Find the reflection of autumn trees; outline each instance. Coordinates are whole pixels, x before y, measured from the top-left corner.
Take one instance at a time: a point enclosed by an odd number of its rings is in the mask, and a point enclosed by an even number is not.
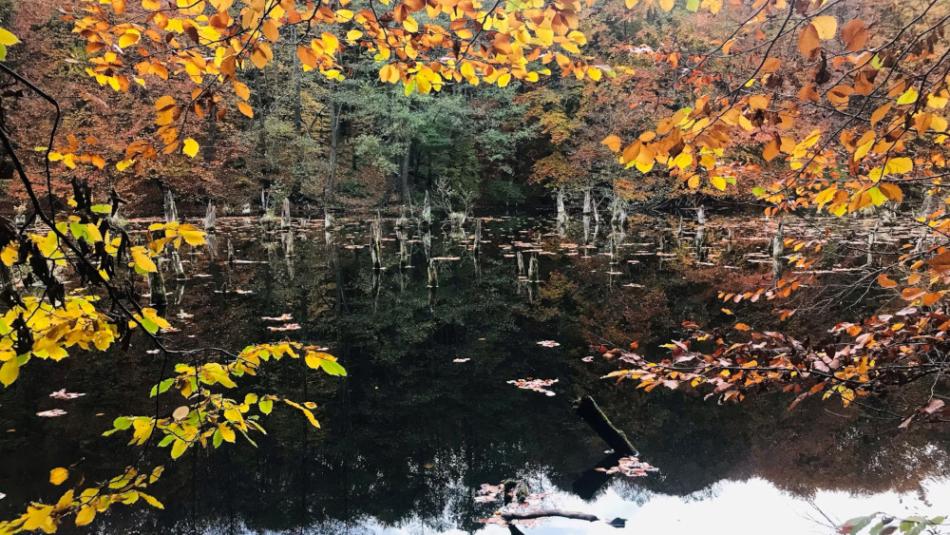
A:
[[[269,264],[208,265],[210,277],[191,280],[180,309],[195,315],[189,333],[220,337],[233,345],[275,337],[258,321],[260,316],[290,313],[303,329],[294,333],[298,339],[326,341],[347,366],[350,376],[343,385],[304,376],[295,366],[277,370],[251,388],[280,387],[289,394],[325,400],[317,410],[324,429],[316,434],[296,414],[277,414],[259,448],[241,447],[216,452],[189,468],[166,472],[159,490],[170,512],[116,513],[103,520],[104,529],[118,531],[133,524],[158,528],[189,525],[193,506],[199,525],[246,525],[253,529],[294,529],[319,523],[330,534],[343,523],[373,517],[387,523],[400,523],[416,515],[431,527],[447,522],[473,530],[477,519],[489,513],[472,503],[471,494],[480,484],[526,474],[545,474],[559,489],[570,492],[576,479],[602,458],[605,445],[572,413],[571,400],[592,393],[613,421],[631,436],[643,459],[660,468],[662,474],[638,480],[634,489],[681,495],[698,492],[723,479],[762,477],[793,493],[806,495],[819,488],[870,492],[913,489],[922,478],[948,473],[945,451],[927,446],[949,439],[942,430],[921,426],[897,435],[890,424],[847,410],[839,417],[818,402],[807,402],[787,413],[788,396],[770,395],[739,406],[717,406],[692,395],[656,390],[649,396],[607,384],[599,378],[614,368],[613,362],[583,362],[588,342],[634,333],[643,346],[653,346],[670,335],[666,327],[687,318],[717,318],[719,306],[709,300],[722,276],[736,276],[712,268],[643,259],[634,275],[646,288],[608,287],[605,256],[542,256],[542,280],[531,302],[514,277],[514,261],[486,245],[478,274],[470,257],[440,267],[440,286],[430,297],[423,270],[388,269],[374,277],[366,249],[346,249],[348,243],[362,243],[361,229],[341,231],[336,251],[328,251],[317,234],[297,242],[293,280],[278,249]],[[30,446],[47,453],[24,466],[0,466],[0,484],[76,457],[76,450],[57,438],[64,433],[79,437],[87,465],[109,468],[125,447],[120,443],[102,445],[94,414],[149,403],[139,385],[155,373],[147,358],[133,355],[130,371],[61,365],[22,380],[22,411],[11,406],[2,415],[28,413],[25,405],[68,381],[108,382],[111,390],[81,400],[68,427],[52,434],[54,424],[21,417],[0,423],[19,432],[0,436],[2,449]],[[513,388],[505,380],[526,377],[559,378],[554,399]],[[239,259],[267,258],[266,249],[236,240]],[[15,503],[44,492],[40,486],[19,486],[6,502]],[[225,282],[253,294],[214,294]],[[548,349],[535,342],[555,338],[562,346]],[[394,262],[395,244],[386,243],[383,256]],[[450,362],[458,356],[472,358],[462,365]],[[433,249],[443,251],[436,235]]]

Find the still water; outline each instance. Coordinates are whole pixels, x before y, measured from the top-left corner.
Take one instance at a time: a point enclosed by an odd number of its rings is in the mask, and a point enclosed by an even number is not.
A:
[[[396,229],[393,220],[382,221],[380,269],[374,269],[368,221],[347,221],[328,232],[317,222],[295,221],[290,229],[266,228],[249,219],[221,220],[208,248],[184,256],[187,277],[177,280],[167,265],[168,317],[181,332],[165,335],[175,348],[205,343],[237,350],[250,343],[288,338],[327,346],[350,371],[346,379],[327,378],[291,361],[271,367],[248,387],[319,403],[320,430],[312,429],[296,411],[277,410],[264,424],[270,434],[253,447],[245,442],[210,453],[193,451],[175,463],[160,449],[147,460],[168,466],[155,491],[167,510],[120,507],[96,520],[92,531],[102,533],[469,533],[504,534],[509,528],[486,521],[501,505],[476,500],[481,485],[520,480],[538,505],[626,520],[625,528],[568,519],[546,519],[519,524],[527,534],[613,533],[830,533],[829,523],[880,510],[898,516],[950,513],[950,432],[939,427],[917,427],[901,433],[886,413],[841,408],[837,402],[807,402],[791,413],[784,394],[767,394],[723,407],[694,393],[657,389],[650,394],[600,379],[617,365],[603,360],[590,346],[637,343],[644,352],[660,356],[684,319],[726,330],[735,321],[716,298],[718,289],[769,282],[773,276],[769,257],[772,221],[716,218],[703,227],[671,218],[638,220],[622,231],[577,220],[564,229],[543,218],[486,218],[475,226]],[[53,497],[45,476],[53,466],[68,466],[92,481],[113,475],[137,458],[120,437],[100,438],[117,414],[150,414],[149,386],[157,382],[160,364],[145,339],[135,339],[128,350],[107,355],[74,355],[58,364],[34,361],[14,387],[0,394],[0,511],[6,517],[19,513],[27,501]],[[609,448],[574,412],[572,404],[585,394],[594,397],[614,423],[630,436],[644,460],[659,469],[645,477],[606,476],[594,470]],[[817,289],[795,305],[805,309],[781,327],[816,340],[828,327],[822,318],[861,314],[868,300],[828,299]],[[848,282],[870,258],[842,253],[824,265],[835,288]],[[779,326],[766,303],[735,309],[742,320],[758,327]],[[554,395],[515,388],[508,380],[557,379],[548,388]],[[862,242],[863,222],[839,229],[841,243]],[[61,389],[86,395],[67,401],[48,394]],[[809,233],[809,224],[792,222],[786,232]],[[52,408],[67,414],[51,418],[36,415]],[[885,252],[889,244],[885,235],[876,241]]]

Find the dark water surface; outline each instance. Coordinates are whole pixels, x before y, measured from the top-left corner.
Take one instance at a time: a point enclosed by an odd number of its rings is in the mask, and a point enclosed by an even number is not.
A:
[[[844,409],[836,402],[809,402],[789,413],[785,394],[769,394],[724,407],[693,393],[658,389],[649,394],[599,379],[617,365],[592,356],[591,344],[638,342],[646,354],[665,355],[658,345],[678,336],[683,319],[726,329],[736,320],[721,311],[718,289],[772,280],[765,221],[724,219],[703,228],[703,243],[697,248],[694,225],[673,220],[644,220],[619,233],[589,226],[586,236],[579,220],[561,237],[548,220],[525,218],[485,219],[479,255],[472,252],[474,224],[467,223],[464,235],[437,227],[427,236],[417,228],[398,233],[384,221],[383,271],[372,270],[366,222],[352,221],[328,234],[318,223],[295,222],[291,255],[286,233],[243,219],[221,221],[210,251],[185,256],[188,280],[176,281],[168,269],[169,318],[182,332],[166,335],[175,348],[209,344],[238,350],[249,343],[290,338],[329,347],[350,372],[346,379],[327,378],[292,360],[270,365],[261,377],[243,384],[252,390],[317,402],[322,429],[312,429],[297,411],[276,408],[256,449],[245,442],[209,453],[193,450],[175,463],[160,449],[148,461],[168,467],[155,491],[167,510],[119,507],[94,522],[94,533],[508,533],[508,529],[482,523],[498,506],[474,501],[479,485],[521,478],[550,505],[628,520],[624,530],[572,520],[545,520],[523,528],[526,533],[828,533],[823,513],[837,520],[881,510],[897,515],[949,512],[948,432],[923,426],[900,434],[887,414]],[[160,358],[138,337],[126,353],[74,355],[59,363],[32,361],[14,387],[0,394],[0,511],[6,518],[19,513],[28,501],[55,497],[46,479],[50,468],[64,465],[94,481],[117,473],[136,458],[121,436],[100,437],[116,415],[150,413],[155,406],[147,391],[158,378]],[[640,479],[591,479],[591,470],[604,457],[608,446],[572,411],[573,401],[591,394],[659,472]],[[860,313],[862,305],[843,300],[794,316],[785,328],[816,339],[829,327],[825,318]],[[741,320],[761,328],[770,325],[769,304],[735,308]],[[505,381],[526,378],[557,379],[551,396],[516,388]],[[516,253],[520,249],[526,269],[533,254],[539,265],[539,284],[519,279]],[[826,266],[844,280],[866,259],[854,257]],[[87,395],[67,402],[48,397],[60,388]],[[842,230],[842,240],[860,240],[860,223]],[[437,267],[437,287],[430,287],[426,251]],[[56,407],[68,413],[48,419],[35,414]],[[238,262],[226,263],[229,239]],[[261,320],[287,314],[293,318],[278,322]],[[289,324],[299,324],[299,330],[273,331]]]

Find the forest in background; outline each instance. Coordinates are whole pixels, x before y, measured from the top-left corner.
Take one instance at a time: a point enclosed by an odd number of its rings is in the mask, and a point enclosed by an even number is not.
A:
[[[200,158],[171,157],[151,162],[142,174],[133,175],[106,164],[102,156],[122,151],[131,141],[153,132],[153,95],[145,88],[133,86],[129,92],[105,91],[83,72],[88,59],[82,38],[73,31],[71,6],[50,0],[25,3],[2,0],[0,16],[18,36],[42,35],[41,39],[25,39],[10,63],[62,99],[64,142],[72,152],[90,155],[64,173],[89,181],[95,187],[116,188],[134,215],[160,215],[164,188],[172,189],[188,212],[199,213],[210,200],[238,214],[248,205],[256,215],[262,208],[262,192],[267,192],[272,209],[288,196],[296,207],[368,210],[392,204],[421,204],[426,191],[446,212],[480,206],[491,211],[525,205],[554,207],[552,189],[563,188],[578,206],[585,190],[595,190],[595,203],[617,188],[628,200],[645,207],[695,206],[707,197],[747,201],[755,200],[748,192],[725,192],[713,187],[691,189],[680,179],[656,173],[645,175],[612,162],[610,149],[601,142],[607,135],[644,130],[658,113],[675,111],[687,102],[673,85],[684,74],[683,49],[699,54],[737,21],[708,14],[666,12],[654,6],[644,14],[627,9],[620,0],[592,5],[579,24],[588,39],[585,49],[605,71],[600,79],[548,76],[535,83],[514,81],[505,87],[452,85],[437,93],[404,95],[402,87],[379,82],[377,62],[358,50],[347,50],[339,59],[346,78],[341,82],[304,68],[295,50],[293,28],[283,29],[285,41],[274,47],[273,60],[263,69],[242,71],[238,77],[252,91],[253,118],[239,113],[208,117],[195,125],[203,151]],[[21,205],[26,199],[7,166],[0,176],[0,183],[12,195],[6,203]],[[42,101],[24,100],[26,114],[52,123]],[[36,124],[14,126],[26,135]],[[25,136],[43,147],[42,136]],[[61,192],[69,191],[64,179]]]

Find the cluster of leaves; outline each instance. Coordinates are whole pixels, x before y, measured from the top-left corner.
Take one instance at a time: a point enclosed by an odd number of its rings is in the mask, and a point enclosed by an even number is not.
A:
[[[163,236],[149,240],[145,245],[134,245],[131,236],[110,218],[115,205],[93,204],[90,192],[81,184],[74,182],[74,195],[70,200],[70,211],[59,215],[55,221],[44,215],[53,228],[32,230],[25,224],[18,230],[7,224],[0,226],[0,274],[3,285],[2,298],[6,309],[0,321],[0,381],[7,387],[16,380],[22,367],[32,358],[60,360],[69,355],[67,349],[77,346],[81,349],[104,351],[129,334],[131,329],[141,324],[153,335],[160,325],[167,326],[154,309],[140,306],[137,301],[122,294],[109,282],[123,274],[155,272],[157,268],[153,259],[168,247],[179,248],[183,240],[195,246],[204,243],[203,233],[191,225],[162,224]],[[101,296],[89,293],[85,286],[67,293],[64,282],[71,272],[82,282],[104,287],[113,306],[111,310],[104,309]],[[42,295],[31,295],[33,283],[41,283]]]
[[[165,419],[151,416],[120,416],[114,420],[112,429],[105,432],[104,437],[123,431],[132,431],[129,445],[145,446],[157,429],[162,435],[158,447],[170,447],[170,458],[177,459],[196,443],[206,448],[209,441],[217,449],[223,442],[234,443],[238,432],[250,443],[256,445],[248,432],[266,433],[258,421],[272,412],[274,401],[280,401],[300,411],[314,427],[319,428],[319,423],[312,411],[317,407],[313,402],[300,403],[272,394],[247,393],[241,402],[211,388],[218,387],[228,390],[237,388],[237,378],[255,375],[262,363],[271,360],[279,361],[285,356],[294,359],[302,358],[309,368],[322,371],[332,376],[346,376],[346,371],[333,356],[314,347],[294,342],[249,345],[229,363],[210,362],[196,365],[179,363],[174,367],[175,375],[162,380],[151,389],[150,395],[154,397],[172,390],[177,391],[187,404],[178,406]]]
[[[140,500],[158,509],[164,509],[164,505],[156,498],[144,490],[158,481],[164,469],[161,465],[144,474],[133,467],[127,467],[121,474],[103,482],[89,486],[82,486],[83,482],[79,481],[76,487],[67,489],[53,505],[35,501],[29,505],[24,513],[15,519],[8,521],[0,521],[0,535],[13,535],[19,533],[40,531],[48,534],[57,532],[59,527],[65,519],[72,517],[76,526],[86,526],[94,520],[97,514],[105,511],[115,504],[132,505]],[[62,485],[69,477],[69,469],[58,467],[50,471],[50,483],[57,486]]]
[[[556,64],[564,75],[600,80],[606,67],[592,65],[578,55],[587,38],[577,30],[581,9],[580,1],[546,2],[497,2],[487,10],[474,3],[452,0],[427,3],[420,0],[391,3],[371,0],[358,7],[347,1],[315,4],[293,0],[203,0],[188,3],[147,0],[143,2],[84,0],[81,13],[75,17],[75,31],[85,39],[89,62],[87,72],[101,84],[125,93],[134,83],[144,86],[177,78],[190,81],[194,87],[185,103],[168,94],[155,100],[158,147],[142,139],[129,145],[117,166],[121,171],[162,154],[181,152],[194,158],[200,148],[194,139],[181,134],[190,113],[200,118],[211,114],[224,115],[230,103],[248,118],[254,116],[249,88],[236,77],[244,67],[263,68],[274,60],[274,46],[283,38],[282,30],[294,27],[293,44],[304,71],[316,70],[330,80],[342,80],[345,74],[340,59],[348,48],[369,53],[379,65],[379,81],[403,85],[405,93],[439,91],[447,84],[493,84],[504,88],[513,79],[534,82],[551,74],[550,64]]]
[[[856,535],[863,533],[870,535],[889,535],[897,533],[908,535],[918,535],[927,532],[944,524],[945,518],[941,516],[929,518],[916,516],[900,519],[880,513],[853,518],[838,527],[839,533],[847,535]]]
[[[720,97],[706,91],[709,82],[702,74],[707,58],[699,58],[683,83],[702,94],[689,106],[683,107],[626,145],[618,135],[607,136],[602,142],[616,154],[620,163],[646,174],[658,163],[693,189],[705,181],[722,191],[743,172],[760,168],[731,162],[725,150],[751,138],[765,140],[760,156],[765,163],[784,161],[791,172],[771,185],[752,192],[773,205],[771,213],[805,207],[825,208],[838,216],[891,201],[898,203],[903,199],[901,184],[914,168],[915,153],[919,154],[917,170],[943,167],[945,162],[939,151],[947,141],[947,121],[942,112],[947,105],[948,91],[946,75],[929,76],[944,58],[939,36],[944,32],[941,19],[922,28],[925,12],[901,29],[891,42],[873,48],[867,24],[857,17],[843,24],[839,33],[837,17],[826,14],[832,7],[819,2],[787,2],[783,0],[755,3],[753,14],[719,50],[727,57],[736,43],[753,43],[769,32],[774,33],[754,72],[738,80],[737,88]],[[783,40],[793,39],[797,30],[800,57],[771,56]],[[799,88],[794,98],[786,98],[782,90],[789,86]],[[822,87],[836,76],[835,85],[822,91]],[[783,22],[776,32],[770,25]]]
[[[688,321],[682,326],[689,331],[689,337],[665,345],[672,355],[657,362],[649,361],[638,353],[617,349],[609,350],[610,357],[618,357],[624,367],[604,376],[619,381],[632,380],[638,383],[637,387],[649,392],[660,386],[671,389],[686,386],[707,391],[707,397],[715,396],[722,401],[741,401],[750,392],[771,387],[797,395],[790,405],[790,410],[807,398],[819,394],[826,399],[835,395],[846,406],[860,398],[882,393],[890,387],[898,387],[918,379],[940,373],[945,365],[942,355],[947,351],[946,331],[950,328],[950,316],[938,311],[923,311],[910,307],[892,315],[873,316],[861,324],[841,323],[830,329],[841,341],[821,348],[811,347],[784,333],[772,331],[756,332],[741,322],[734,325],[737,330],[747,332],[748,340],[727,342],[725,333],[707,332]],[[929,418],[943,408],[943,403],[936,403],[912,417]],[[895,319],[908,323],[897,329],[889,322]]]

